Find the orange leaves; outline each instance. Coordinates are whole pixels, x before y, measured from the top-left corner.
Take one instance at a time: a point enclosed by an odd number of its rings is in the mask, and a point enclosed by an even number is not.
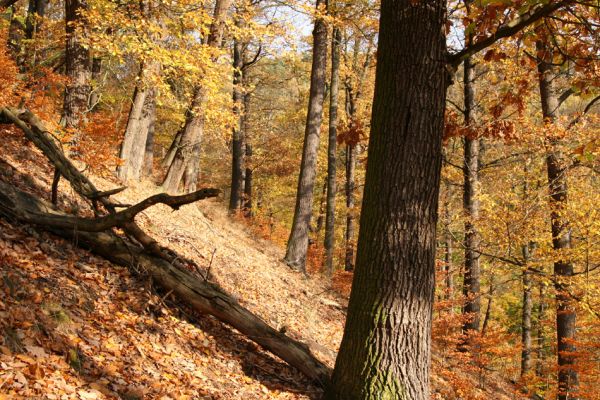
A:
[[[362,124],[360,120],[355,119],[341,126],[339,130],[340,132],[337,137],[337,143],[343,143],[347,145],[353,146],[357,145],[360,141],[366,137]]]

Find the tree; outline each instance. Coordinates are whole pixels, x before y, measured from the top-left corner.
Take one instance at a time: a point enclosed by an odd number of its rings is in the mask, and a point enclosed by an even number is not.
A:
[[[297,190],[295,208],[291,232],[288,240],[286,254],[283,260],[291,267],[305,272],[306,255],[308,250],[309,228],[312,214],[313,194],[316,176],[317,156],[322,118],[323,104],[325,85],[325,74],[327,58],[327,26],[320,13],[327,9],[327,0],[316,0],[316,17],[313,32],[313,53],[311,73],[309,101],[306,121],[304,143]]]
[[[186,113],[186,120],[176,147],[173,158],[162,184],[163,188],[168,192],[177,192],[182,181],[184,179],[185,191],[194,191],[197,183],[198,173],[198,165],[200,153],[200,143],[204,126],[204,112],[203,108],[206,100],[207,90],[202,84],[198,84],[193,88],[192,101]],[[224,33],[226,16],[231,0],[217,0],[214,7],[212,24],[206,42],[207,47],[216,49],[220,47]]]
[[[328,153],[327,188],[327,194],[326,217],[324,246],[326,251],[325,265],[328,274],[332,275],[334,270],[333,259],[333,255],[335,240],[335,200],[336,196],[337,144],[337,136],[338,104],[340,55],[340,50],[341,32],[339,27],[334,27],[332,37],[331,80],[330,97],[329,120]]]
[[[157,67],[156,63],[152,63],[148,66],[142,65],[140,69],[139,82],[134,91],[132,102],[124,137],[119,156],[124,161],[117,169],[117,176],[124,182],[139,180],[142,175],[146,150],[146,145],[150,131],[151,126],[153,122],[155,109],[153,104],[155,101],[155,89],[149,87],[152,75],[157,73]]]
[[[564,2],[533,6],[514,20],[504,24],[493,33],[447,58],[445,31],[446,5],[444,1],[383,0],[381,4],[380,28],[375,87],[365,186],[361,215],[356,264],[345,329],[332,380],[325,397],[329,399],[429,399],[430,334],[434,285],[436,232],[446,89],[450,81],[448,69],[503,37],[509,36],[560,7]]]
[[[87,8],[87,4],[86,0],[65,0],[65,7],[66,39],[66,51],[65,55],[66,69],[66,75],[69,80],[66,86],[64,99],[62,123],[66,128],[77,129],[84,118],[87,110],[89,91],[90,93],[90,81],[89,50],[83,43],[83,37],[85,33],[86,22],[82,16]]]
[[[435,239],[441,160],[441,152],[445,97],[448,80],[444,58],[446,47],[443,31],[445,20],[445,1],[425,2],[382,0],[375,88],[368,155],[368,161],[358,243],[356,267],[344,335],[336,363],[332,385],[327,394],[327,399],[429,399],[430,332],[434,282]]]
[[[578,385],[578,374],[574,367],[576,360],[574,355],[575,347],[572,341],[575,337],[576,312],[570,293],[570,286],[569,281],[574,273],[573,263],[563,253],[571,247],[571,232],[568,220],[565,216],[563,211],[567,206],[568,195],[567,174],[567,166],[565,157],[558,148],[558,138],[550,136],[548,140],[549,149],[546,158],[548,185],[550,197],[551,213],[550,217],[553,249],[557,252],[557,259],[554,263],[555,284],[557,305],[556,316],[556,321],[558,356],[558,400],[575,399],[574,394]],[[544,123],[550,126],[556,122],[560,105],[558,92],[554,82],[559,74],[553,64],[554,52],[549,42],[549,33],[541,29],[537,29],[540,36],[536,44],[538,55],[539,89]]]
[[[480,288],[480,272],[479,235],[476,225],[479,214],[479,203],[478,194],[479,188],[480,140],[475,133],[474,125],[476,121],[475,76],[475,68],[470,56],[463,60],[464,123],[467,132],[464,138],[464,155],[463,174],[464,178],[463,189],[463,207],[466,217],[465,222],[464,245],[465,249],[463,295],[465,296],[465,303],[462,310],[466,317],[463,328],[464,332],[480,330],[480,309],[481,305]],[[470,46],[473,42],[473,34],[466,34],[466,45]],[[467,0],[465,4],[468,13],[471,2]]]

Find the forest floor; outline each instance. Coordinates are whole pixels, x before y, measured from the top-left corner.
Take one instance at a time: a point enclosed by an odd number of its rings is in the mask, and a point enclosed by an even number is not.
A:
[[[0,399],[246,399],[318,399],[322,392],[296,371],[237,332],[209,316],[190,315],[174,305],[169,293],[158,293],[149,282],[132,275],[129,270],[112,264],[67,241],[31,227],[0,220]],[[168,246],[210,270],[212,279],[235,297],[239,302],[273,326],[306,343],[321,360],[332,366],[341,339],[347,299],[331,289],[331,285],[320,275],[308,277],[291,270],[282,263],[283,249],[266,240],[255,238],[248,226],[228,216],[223,201],[216,199],[185,206],[175,212],[163,205],[154,206],[138,216],[137,221],[164,246]],[[42,155],[17,132],[0,126],[0,179],[49,200],[53,171]],[[435,398],[519,399],[515,387],[498,378],[480,388],[476,376],[459,370],[449,371],[472,383],[470,393],[458,393],[447,381],[449,367],[441,356],[434,354],[432,386]],[[156,186],[146,183],[115,196],[118,201],[133,203],[157,192]],[[61,208],[83,210],[84,206],[66,183],[61,182],[59,197]],[[91,176],[100,190],[118,187],[117,181]]]

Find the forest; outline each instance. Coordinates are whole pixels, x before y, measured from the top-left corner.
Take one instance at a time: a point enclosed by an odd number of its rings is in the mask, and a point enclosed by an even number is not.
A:
[[[311,399],[344,400],[513,399],[600,400],[600,0],[0,0],[0,399]]]

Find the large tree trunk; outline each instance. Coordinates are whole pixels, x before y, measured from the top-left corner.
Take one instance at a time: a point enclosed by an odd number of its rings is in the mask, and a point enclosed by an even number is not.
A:
[[[322,116],[327,58],[327,26],[323,18],[316,18],[313,33],[313,52],[309,98],[302,158],[298,183],[295,208],[292,227],[284,260],[290,267],[304,272],[308,247],[310,222],[312,214],[313,198],[313,191],[316,177],[317,157]],[[327,0],[316,0],[316,9],[327,5]]]
[[[464,332],[480,330],[480,281],[479,244],[480,240],[476,225],[479,214],[478,188],[479,184],[479,139],[473,136],[468,132],[464,140],[464,164],[463,169],[464,181],[463,204],[465,216],[465,235],[464,239],[465,255],[463,292],[465,303],[463,307],[463,312],[467,318],[463,326]],[[476,105],[474,84],[475,74],[474,67],[469,57],[464,62],[464,96],[465,126],[472,129],[475,122],[475,109]]]
[[[229,211],[232,213],[238,212],[241,207],[244,178],[244,154],[243,119],[243,97],[244,97],[242,85],[243,53],[244,46],[239,39],[235,39],[233,47],[233,111],[236,117],[236,124],[233,129],[232,136],[232,162],[231,185],[231,190],[229,206]]]
[[[553,248],[558,259],[554,263],[555,286],[557,307],[556,314],[557,345],[558,351],[558,400],[573,400],[578,386],[578,374],[574,367],[576,363],[575,353],[576,349],[573,343],[576,331],[576,314],[575,307],[569,293],[569,281],[573,275],[574,270],[573,263],[565,257],[564,252],[571,247],[571,233],[568,220],[565,214],[568,199],[567,168],[564,157],[558,147],[558,140],[550,136],[549,141],[549,151],[546,157],[547,172],[551,211],[550,217]],[[544,121],[547,125],[554,123],[558,115],[558,109],[560,105],[554,82],[558,74],[557,68],[552,65],[554,52],[544,38],[547,34],[544,30],[540,29],[541,38],[537,43],[539,61],[538,66],[540,96]]]
[[[193,190],[197,186],[199,167],[199,159],[201,152],[201,143],[204,127],[204,106],[206,94],[206,88],[199,84],[194,90],[192,101],[186,115],[186,121],[181,133],[178,146],[175,147],[175,152],[162,186],[167,192],[177,192],[183,179],[185,190]],[[213,18],[206,44],[208,46],[217,48],[221,46],[225,26],[224,22],[231,0],[217,0],[214,7]]]
[[[335,203],[337,187],[336,187],[337,155],[337,134],[338,112],[339,77],[341,32],[339,27],[334,27],[332,36],[331,85],[329,116],[328,159],[327,182],[327,196],[326,217],[324,246],[326,251],[325,260],[326,273],[330,276],[334,273],[335,228]]]
[[[445,61],[446,47],[444,28],[446,13],[445,1],[382,0],[375,90],[364,195],[360,223],[356,266],[344,334],[327,398],[349,400],[389,399],[429,400],[430,335],[434,289],[436,231],[446,88],[448,83]]]
[[[89,49],[81,43],[84,30],[86,23],[82,18],[81,13],[86,10],[87,4],[86,0],[66,0],[65,5],[66,39],[66,52],[65,56],[66,66],[66,75],[69,80],[65,89],[62,124],[68,128],[75,129],[79,128],[80,123],[84,120],[87,109],[88,102],[88,98],[90,91],[90,78]],[[77,142],[78,134],[80,133],[76,132],[73,142]]]

